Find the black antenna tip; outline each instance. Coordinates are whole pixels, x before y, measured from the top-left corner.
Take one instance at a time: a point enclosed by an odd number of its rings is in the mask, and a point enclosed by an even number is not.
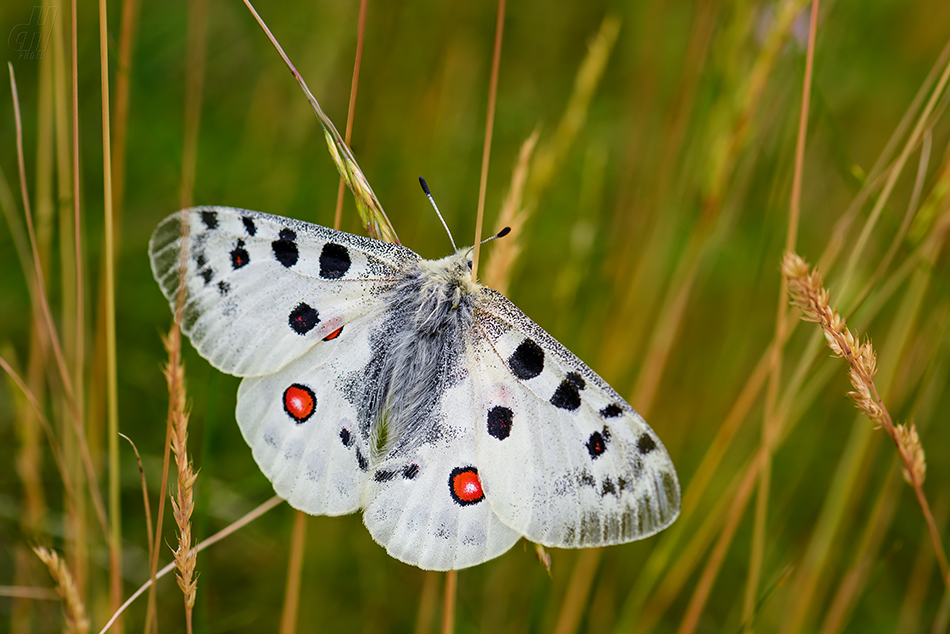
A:
[[[501,238],[506,236],[511,232],[511,228],[510,227],[506,227],[500,231],[495,237],[497,238]]]
[[[429,189],[426,182],[424,178],[420,176],[419,179],[420,184],[424,192],[427,196],[431,196]]]

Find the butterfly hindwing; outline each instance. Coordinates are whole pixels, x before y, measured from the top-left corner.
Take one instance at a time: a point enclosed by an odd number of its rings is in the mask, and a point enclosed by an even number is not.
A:
[[[240,428],[261,470],[272,483],[276,492],[296,508],[315,515],[337,515],[354,512],[360,507],[361,491],[366,480],[370,457],[370,430],[359,422],[359,414],[348,391],[347,380],[365,368],[371,357],[369,332],[381,318],[377,312],[350,323],[338,337],[320,345],[273,374],[244,378],[239,389],[236,415]]]
[[[487,497],[502,521],[531,540],[551,547],[584,547],[616,544],[648,536],[669,525],[679,513],[680,491],[672,461],[657,436],[641,417],[604,381],[503,296],[489,289],[483,289],[469,346],[475,368],[475,398],[478,462]]]
[[[440,399],[438,432],[433,438],[403,454],[397,453],[378,464],[368,478],[364,496],[364,522],[376,541],[383,545],[391,556],[407,563],[431,570],[444,570],[464,568],[489,560],[505,552],[520,538],[520,534],[500,521],[482,491],[477,461],[474,421],[472,414],[473,392],[472,377],[468,376],[444,392]]]
[[[255,212],[223,207],[196,207],[168,216],[157,226],[149,245],[153,272],[174,311],[177,301],[183,228],[187,232],[185,300],[182,327],[198,351],[220,370],[243,377],[274,372],[360,316],[380,309],[380,295],[420,257],[406,248],[291,219]]]

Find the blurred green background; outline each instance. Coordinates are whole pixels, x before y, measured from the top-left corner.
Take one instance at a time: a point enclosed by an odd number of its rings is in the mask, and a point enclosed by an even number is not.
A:
[[[849,403],[846,364],[814,343],[816,327],[799,323],[783,353],[781,373],[771,386],[761,363],[775,332],[809,25],[807,2],[512,2],[507,6],[486,206],[486,233],[494,227],[524,140],[539,131],[523,199],[528,219],[512,236],[482,252],[518,247],[522,253],[503,268],[508,296],[643,412],[673,456],[686,498],[683,518],[658,537],[597,552],[553,551],[550,577],[527,545],[458,575],[456,632],[737,632],[750,625],[746,585],[755,569],[754,624],[759,631],[928,632],[950,609],[917,500],[900,476],[892,444]],[[821,260],[833,301],[857,333],[868,333],[879,354],[879,390],[896,421],[917,424],[928,461],[927,495],[947,546],[950,472],[947,216],[947,97],[939,91],[917,137],[911,134],[935,84],[948,64],[941,54],[950,39],[950,4],[940,1],[839,0],[820,4],[797,249],[812,264]],[[123,170],[115,295],[120,429],[141,451],[154,514],[159,493],[167,400],[161,335],[171,326],[170,311],[149,271],[146,242],[159,220],[179,207],[185,139],[186,78],[203,68],[193,201],[254,209],[331,226],[338,179],[316,119],[282,62],[242,3],[205,0],[204,4],[137,2],[129,41],[127,138],[113,169]],[[451,248],[416,181],[424,175],[458,243],[472,242],[497,6],[486,2],[369,2],[351,148],[404,244],[427,258],[443,257]],[[27,546],[50,544],[87,571],[82,590],[95,632],[108,619],[108,549],[90,511],[80,549],[51,454],[13,383],[5,382],[0,396],[0,586],[50,586],[49,576]],[[297,631],[437,631],[443,578],[390,560],[354,516],[308,518]],[[0,29],[19,87],[26,172],[54,319],[64,332],[73,325],[63,293],[74,266],[62,251],[61,202],[71,214],[71,186],[59,187],[56,142],[71,133],[54,125],[56,95],[68,97],[69,81],[55,78],[55,28],[68,40],[70,4],[51,8],[15,0],[0,4]],[[199,556],[196,632],[277,632],[285,590],[293,511],[284,504]],[[86,367],[83,388],[88,437],[105,496],[106,450],[99,299],[103,240],[103,164],[97,5],[78,6],[78,77]],[[185,357],[191,411],[190,445],[197,469],[195,535],[205,539],[273,495],[233,422],[237,379],[217,373],[186,344]],[[0,201],[9,219],[0,230],[0,356],[44,388],[38,395],[60,438],[66,425],[53,359],[30,343],[36,326],[18,241],[23,225],[13,110],[7,81],[0,90]],[[261,3],[257,8],[338,128],[344,129],[356,40],[358,2]],[[124,597],[148,579],[145,517],[135,455],[123,441],[120,449]],[[0,632],[60,631],[56,603],[0,597]],[[767,411],[782,422],[765,499],[745,486]],[[160,631],[185,631],[180,591],[169,577],[158,588]],[[112,99],[117,97],[124,3],[111,2],[108,17]],[[752,553],[757,499],[766,508],[761,565]],[[188,43],[201,8],[208,13],[205,50]],[[127,612],[126,630],[136,632],[144,623],[144,597]],[[579,74],[591,49],[607,52],[603,69]],[[858,237],[879,200],[882,213],[861,250]],[[342,228],[361,232],[349,193]],[[166,512],[164,544],[176,544],[174,523]],[[873,170],[896,130],[895,149]],[[893,174],[894,190],[881,200],[881,186]],[[893,166],[910,138],[906,162]]]

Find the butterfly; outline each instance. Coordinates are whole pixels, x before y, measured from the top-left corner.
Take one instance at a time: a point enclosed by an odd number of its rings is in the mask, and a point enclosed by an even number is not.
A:
[[[682,496],[673,464],[658,436],[617,392],[500,293],[472,281],[469,248],[439,260],[427,260],[405,247],[269,214],[224,207],[195,207],[170,215],[158,225],[148,245],[153,273],[174,312],[181,282],[185,287],[181,327],[199,353],[219,370],[243,378],[237,395],[236,418],[255,460],[277,493],[294,507],[314,515],[343,515],[362,509],[364,522],[372,537],[398,560],[429,570],[461,569],[498,557],[523,537],[545,546],[561,548],[605,546],[647,537],[668,526],[677,517]]]

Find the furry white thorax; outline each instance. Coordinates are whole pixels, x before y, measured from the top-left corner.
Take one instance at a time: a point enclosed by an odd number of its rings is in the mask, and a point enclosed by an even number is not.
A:
[[[373,440],[371,462],[408,451],[422,443],[436,440],[433,434],[445,425],[437,416],[439,396],[447,389],[446,381],[458,380],[448,368],[463,367],[465,333],[471,329],[476,297],[482,286],[472,281],[469,256],[470,250],[466,248],[439,260],[419,260],[416,274],[410,274],[389,291],[390,318],[376,345],[375,363],[371,363],[375,377],[361,383],[373,387],[366,412],[372,412],[367,420]]]

